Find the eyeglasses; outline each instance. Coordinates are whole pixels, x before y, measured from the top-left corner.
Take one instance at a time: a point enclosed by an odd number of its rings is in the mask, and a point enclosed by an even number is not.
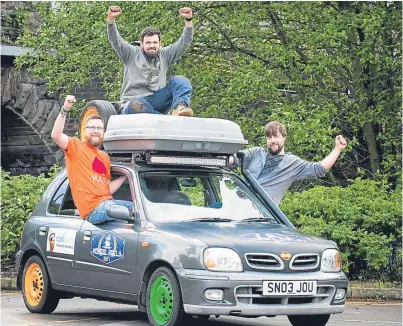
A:
[[[91,130],[89,131],[103,131],[104,129],[104,127],[90,126],[88,126],[84,128]]]

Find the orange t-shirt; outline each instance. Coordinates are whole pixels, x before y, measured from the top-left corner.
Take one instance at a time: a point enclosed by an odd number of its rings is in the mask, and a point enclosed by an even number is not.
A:
[[[105,200],[114,198],[110,194],[109,186],[111,181],[110,166],[110,158],[108,154],[76,138],[69,137],[69,141],[67,151],[65,151],[66,159],[66,168],[73,199],[81,217],[85,220],[92,210]]]

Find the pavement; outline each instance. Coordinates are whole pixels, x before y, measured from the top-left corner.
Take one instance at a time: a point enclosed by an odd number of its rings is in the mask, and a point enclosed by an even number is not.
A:
[[[402,301],[402,288],[372,288],[350,287],[349,285],[347,293],[347,299],[354,301],[364,300],[389,301]],[[16,283],[16,278],[1,278],[1,290],[9,290],[13,291],[17,290]]]

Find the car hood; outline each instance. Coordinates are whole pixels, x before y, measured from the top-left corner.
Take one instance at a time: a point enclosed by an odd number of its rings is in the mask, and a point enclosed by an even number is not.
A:
[[[179,222],[175,223],[160,223],[155,225],[166,232],[174,233],[187,238],[195,238],[200,240],[210,247],[223,247],[235,249],[240,253],[267,251],[269,247],[271,252],[293,251],[294,254],[301,252],[310,252],[320,254],[324,249],[331,248],[336,248],[336,244],[332,241],[327,240],[306,234],[282,225],[256,222],[245,223],[233,222]]]

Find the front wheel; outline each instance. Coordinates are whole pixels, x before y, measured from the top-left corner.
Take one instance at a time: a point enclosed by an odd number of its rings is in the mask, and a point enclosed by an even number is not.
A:
[[[160,267],[153,272],[147,286],[146,307],[148,318],[151,325],[156,326],[174,326],[179,325],[184,315],[184,313],[181,292],[179,283],[174,273],[168,267]]]
[[[314,326],[325,326],[330,318],[330,314],[326,314],[328,315],[292,315],[288,316],[288,318],[290,322],[293,326],[307,326],[305,325]]]
[[[24,302],[27,308],[30,312],[47,314],[53,312],[56,308],[59,302],[59,298],[56,292],[52,288],[50,280],[46,269],[41,259],[37,256],[32,256],[27,261],[24,268],[22,282],[22,290]]]

